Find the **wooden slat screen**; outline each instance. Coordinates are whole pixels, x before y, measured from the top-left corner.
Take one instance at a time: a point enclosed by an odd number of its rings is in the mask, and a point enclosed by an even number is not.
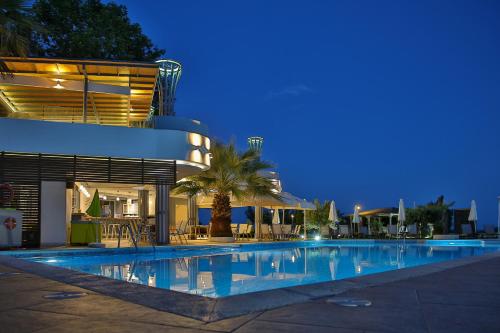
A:
[[[0,159],[0,184],[7,183],[13,187],[15,195],[13,200],[9,203],[0,204],[3,207],[20,209],[23,213],[23,245],[28,246],[39,246],[40,232],[40,191],[41,181],[63,181],[70,182],[79,181],[109,183],[147,184],[159,184],[174,185],[176,181],[176,165],[175,161],[122,158],[100,157],[61,155],[2,152]]]

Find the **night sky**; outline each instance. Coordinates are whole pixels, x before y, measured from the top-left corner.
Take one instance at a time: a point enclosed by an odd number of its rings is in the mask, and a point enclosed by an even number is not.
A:
[[[361,1],[116,1],[128,6],[130,19],[141,24],[145,33],[159,46],[167,50],[166,57],[180,61],[185,68],[178,89],[176,115],[200,120],[208,125],[212,136],[223,141],[234,139],[242,150],[249,135],[264,136],[264,157],[277,165],[285,190],[305,198],[334,199],[342,212],[350,213],[355,203],[361,204],[364,209],[395,206],[402,197],[408,206],[424,204],[442,194],[458,208],[469,207],[471,198],[477,200],[480,225],[497,223],[497,197],[500,192],[500,2],[496,0]]]

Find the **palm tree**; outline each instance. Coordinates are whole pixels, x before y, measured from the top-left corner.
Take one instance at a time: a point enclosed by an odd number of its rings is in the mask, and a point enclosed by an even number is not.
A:
[[[259,174],[260,171],[270,168],[272,165],[266,162],[260,160],[259,153],[254,150],[249,150],[243,153],[239,153],[233,144],[225,145],[217,143],[211,149],[212,156],[210,169],[199,174],[180,181],[174,190],[175,193],[191,196],[201,193],[213,195],[211,222],[212,222],[211,233],[211,237],[232,237],[231,225],[231,195],[240,200],[247,197],[268,196],[279,198],[279,195],[274,192],[275,187],[269,179]]]
[[[24,57],[28,54],[30,41],[29,37],[36,24],[34,24],[29,13],[31,8],[27,1],[23,0],[2,0],[0,3],[0,57],[8,56],[17,56]],[[9,69],[4,61],[0,58],[0,72],[2,76],[10,73]]]

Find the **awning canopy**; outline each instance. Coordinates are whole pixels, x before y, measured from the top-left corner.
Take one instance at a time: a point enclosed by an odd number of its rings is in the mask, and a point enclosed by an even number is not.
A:
[[[83,122],[83,113],[85,77],[88,81],[87,90],[87,123],[128,126],[132,122],[140,122],[146,119],[150,111],[159,66],[155,63],[88,60],[57,59],[43,58],[24,58],[4,57],[3,59],[13,75],[0,78],[0,101],[9,112],[8,117],[70,122]]]
[[[287,192],[281,192],[280,194],[281,199],[274,198],[270,196],[249,197],[242,200],[238,200],[231,196],[231,207],[239,207],[258,206],[266,208],[309,210],[315,209],[313,204],[303,199],[301,199]],[[213,200],[213,195],[199,195],[197,198],[197,206],[201,208],[211,208]]]

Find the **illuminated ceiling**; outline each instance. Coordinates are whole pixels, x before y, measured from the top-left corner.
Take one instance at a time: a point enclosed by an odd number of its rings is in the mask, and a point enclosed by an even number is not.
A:
[[[146,120],[150,110],[156,80],[158,73],[158,67],[157,63],[86,60],[53,59],[45,58],[2,58],[14,76],[0,77],[0,101],[8,111],[8,117],[68,122],[85,122],[83,114],[84,102],[85,76],[88,80],[87,91],[87,123],[126,126]]]

